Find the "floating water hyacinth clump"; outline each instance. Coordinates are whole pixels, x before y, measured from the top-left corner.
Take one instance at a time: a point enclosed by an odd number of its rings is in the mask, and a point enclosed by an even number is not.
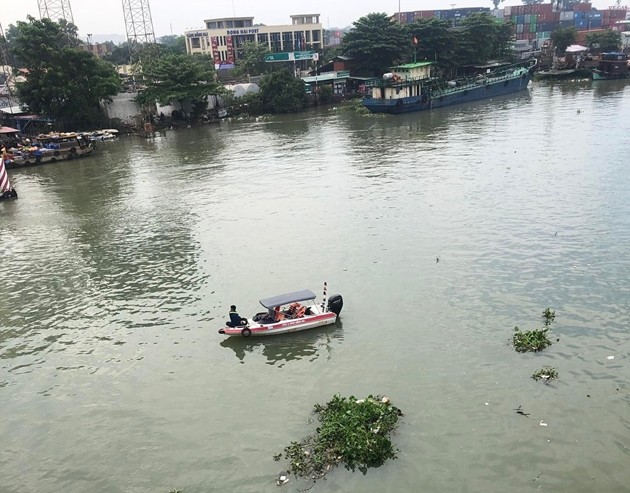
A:
[[[555,311],[546,308],[543,312],[544,328],[527,331],[522,331],[518,326],[514,328],[513,343],[514,347],[517,352],[537,352],[541,351],[552,344],[552,342],[548,335],[551,323],[555,320]]]
[[[550,368],[544,368],[540,369],[533,373],[532,378],[537,381],[542,379],[546,383],[550,382],[550,381],[558,378],[558,372],[552,367]]]
[[[364,471],[369,467],[378,467],[389,459],[395,459],[397,452],[389,437],[396,428],[402,412],[390,402],[389,397],[369,395],[366,399],[357,399],[353,396],[343,397],[337,394],[325,405],[316,404],[313,411],[320,423],[315,432],[299,442],[293,442],[284,449],[284,458],[289,461],[289,471],[297,477],[306,477],[314,480],[324,477],[333,467],[342,464],[352,471],[356,468]],[[283,454],[274,455],[274,460],[280,460]]]

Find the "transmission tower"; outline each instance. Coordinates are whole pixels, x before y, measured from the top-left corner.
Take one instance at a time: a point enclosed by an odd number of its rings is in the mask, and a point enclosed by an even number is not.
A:
[[[56,22],[62,19],[74,24],[73,16],[70,4],[70,0],[38,0],[38,4],[40,16],[41,19],[48,18]]]
[[[131,51],[140,44],[155,44],[155,37],[151,13],[150,9],[149,0],[122,0],[123,11],[125,20],[127,40]]]
[[[12,115],[13,109],[15,105],[11,88],[11,72],[10,61],[5,41],[6,41],[4,31],[1,24],[0,25],[0,49],[0,62],[1,68],[0,73],[3,77],[4,81],[4,88],[0,84],[0,107],[8,107]]]

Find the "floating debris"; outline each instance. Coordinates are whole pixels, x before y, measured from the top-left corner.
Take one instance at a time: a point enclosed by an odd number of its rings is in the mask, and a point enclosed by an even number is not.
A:
[[[289,479],[287,473],[281,473],[278,477],[276,482],[278,486],[281,486],[289,482]]]
[[[523,409],[522,411],[522,407],[520,404],[519,407],[515,409],[513,409],[517,414],[522,415],[527,417],[530,416],[530,413],[525,413]]]
[[[540,424],[540,426],[546,427],[548,426],[547,423],[545,423],[542,419],[539,424]]]
[[[607,359],[610,360],[614,360],[614,356],[612,355],[610,356],[608,356]]]
[[[554,379],[558,378],[558,372],[552,367],[550,368],[543,368],[533,373],[532,378],[537,381],[541,379],[547,383]]]

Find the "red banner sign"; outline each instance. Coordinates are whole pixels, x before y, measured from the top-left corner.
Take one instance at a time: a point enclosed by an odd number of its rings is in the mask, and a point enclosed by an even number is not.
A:
[[[234,57],[234,53],[233,40],[232,36],[227,36],[227,41],[226,39],[227,45],[227,62],[230,64],[234,64],[235,59]]]
[[[212,54],[214,59],[214,63],[217,65],[221,63],[218,47],[218,37],[215,36],[211,38]]]

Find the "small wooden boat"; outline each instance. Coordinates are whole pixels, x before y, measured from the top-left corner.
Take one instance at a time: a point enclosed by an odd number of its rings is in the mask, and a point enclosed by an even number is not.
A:
[[[326,286],[325,284],[323,301],[319,304],[315,304],[316,294],[309,290],[303,290],[279,295],[259,300],[260,304],[268,311],[255,314],[251,321],[243,318],[240,325],[232,327],[227,326],[218,330],[219,334],[230,336],[266,336],[301,331],[334,323],[339,315],[343,306],[343,298],[339,295],[332,295],[326,302]]]
[[[555,79],[566,78],[576,73],[576,69],[551,69],[547,70],[535,72],[535,77],[541,79]]]
[[[630,78],[630,71],[628,55],[622,52],[611,52],[609,53],[602,53],[598,67],[593,69],[592,76],[593,80],[614,80]]]
[[[7,156],[6,166],[10,168],[15,168],[54,162],[64,160],[70,160],[89,155],[97,148],[95,143],[88,140],[84,135],[73,133],[64,133],[60,134],[42,134],[37,137],[38,145],[30,145],[17,149],[10,149]]]

